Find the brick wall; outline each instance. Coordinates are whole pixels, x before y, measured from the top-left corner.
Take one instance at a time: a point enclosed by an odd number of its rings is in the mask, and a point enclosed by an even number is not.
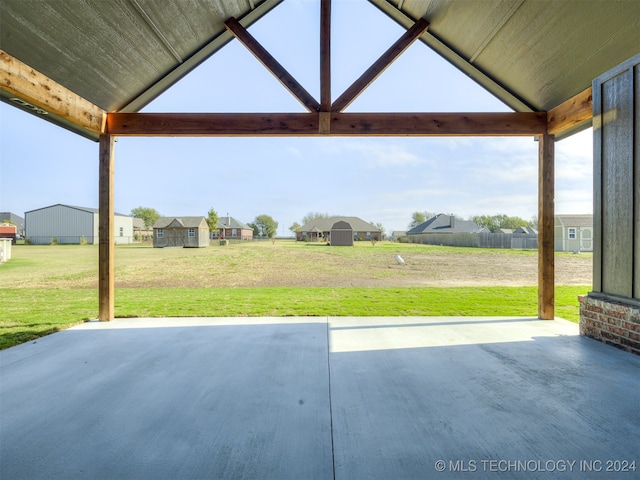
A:
[[[580,296],[580,334],[587,336],[636,354],[640,354],[640,307],[625,304],[606,299],[596,298],[589,296]]]

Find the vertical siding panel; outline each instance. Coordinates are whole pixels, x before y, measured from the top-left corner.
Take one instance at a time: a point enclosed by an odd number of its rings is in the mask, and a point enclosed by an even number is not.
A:
[[[602,84],[595,79],[592,84],[593,104],[593,201],[594,205],[593,210],[594,241],[593,260],[593,292],[602,292],[602,223],[602,112]]]
[[[633,192],[632,105],[630,98],[632,91],[632,78],[628,70],[609,80],[603,85],[602,108],[602,200],[603,204],[602,213],[603,242],[602,247],[602,284],[605,292],[628,297],[632,297],[632,287],[633,264],[628,256],[633,250]]]
[[[636,64],[633,69],[634,75],[634,89],[633,98],[635,106],[634,119],[634,123],[635,127],[633,143],[634,167],[634,190],[632,193],[635,207],[634,214],[634,250],[633,254],[635,258],[634,265],[634,298],[640,299],[640,64]]]

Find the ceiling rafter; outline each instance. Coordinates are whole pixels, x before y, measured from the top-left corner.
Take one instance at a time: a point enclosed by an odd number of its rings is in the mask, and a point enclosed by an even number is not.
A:
[[[320,110],[320,105],[315,99],[252,35],[234,18],[230,17],[225,23],[226,28],[264,65],[280,82],[309,112],[316,112]]]
[[[50,117],[56,117],[59,123],[68,128],[73,127],[89,138],[96,139],[105,130],[106,118],[106,112],[100,108],[37,71],[0,49],[0,95],[14,105],[26,110]]]
[[[332,111],[341,112],[346,108],[408,48],[412,44],[427,30],[429,23],[425,20],[421,18],[410,28],[373,64],[349,87],[333,102]]]

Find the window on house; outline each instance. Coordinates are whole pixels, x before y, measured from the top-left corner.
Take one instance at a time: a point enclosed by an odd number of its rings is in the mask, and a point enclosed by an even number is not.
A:
[[[366,232],[366,237],[369,239],[371,236],[371,232]]]
[[[576,239],[577,237],[576,232],[576,228],[569,228],[568,231],[568,238],[571,239]]]
[[[122,237],[124,236],[124,231],[123,227],[120,227],[119,230],[119,236]]]
[[[157,238],[163,238],[164,234],[164,230],[162,229],[157,229]]]
[[[236,237],[237,235],[237,229],[233,228],[232,231],[232,237]]]
[[[197,236],[195,234],[195,228],[189,228],[188,231],[188,235],[189,237],[193,237]]]

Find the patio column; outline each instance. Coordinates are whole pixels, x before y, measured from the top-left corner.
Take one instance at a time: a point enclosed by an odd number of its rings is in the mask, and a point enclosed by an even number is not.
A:
[[[99,157],[99,274],[99,321],[110,321],[114,319],[114,292],[115,288],[114,269],[114,247],[115,243],[114,232],[114,137],[104,133],[100,136]]]
[[[553,320],[555,315],[554,310],[554,176],[554,135],[545,134],[538,137],[539,145],[538,215],[538,318],[546,320]]]

